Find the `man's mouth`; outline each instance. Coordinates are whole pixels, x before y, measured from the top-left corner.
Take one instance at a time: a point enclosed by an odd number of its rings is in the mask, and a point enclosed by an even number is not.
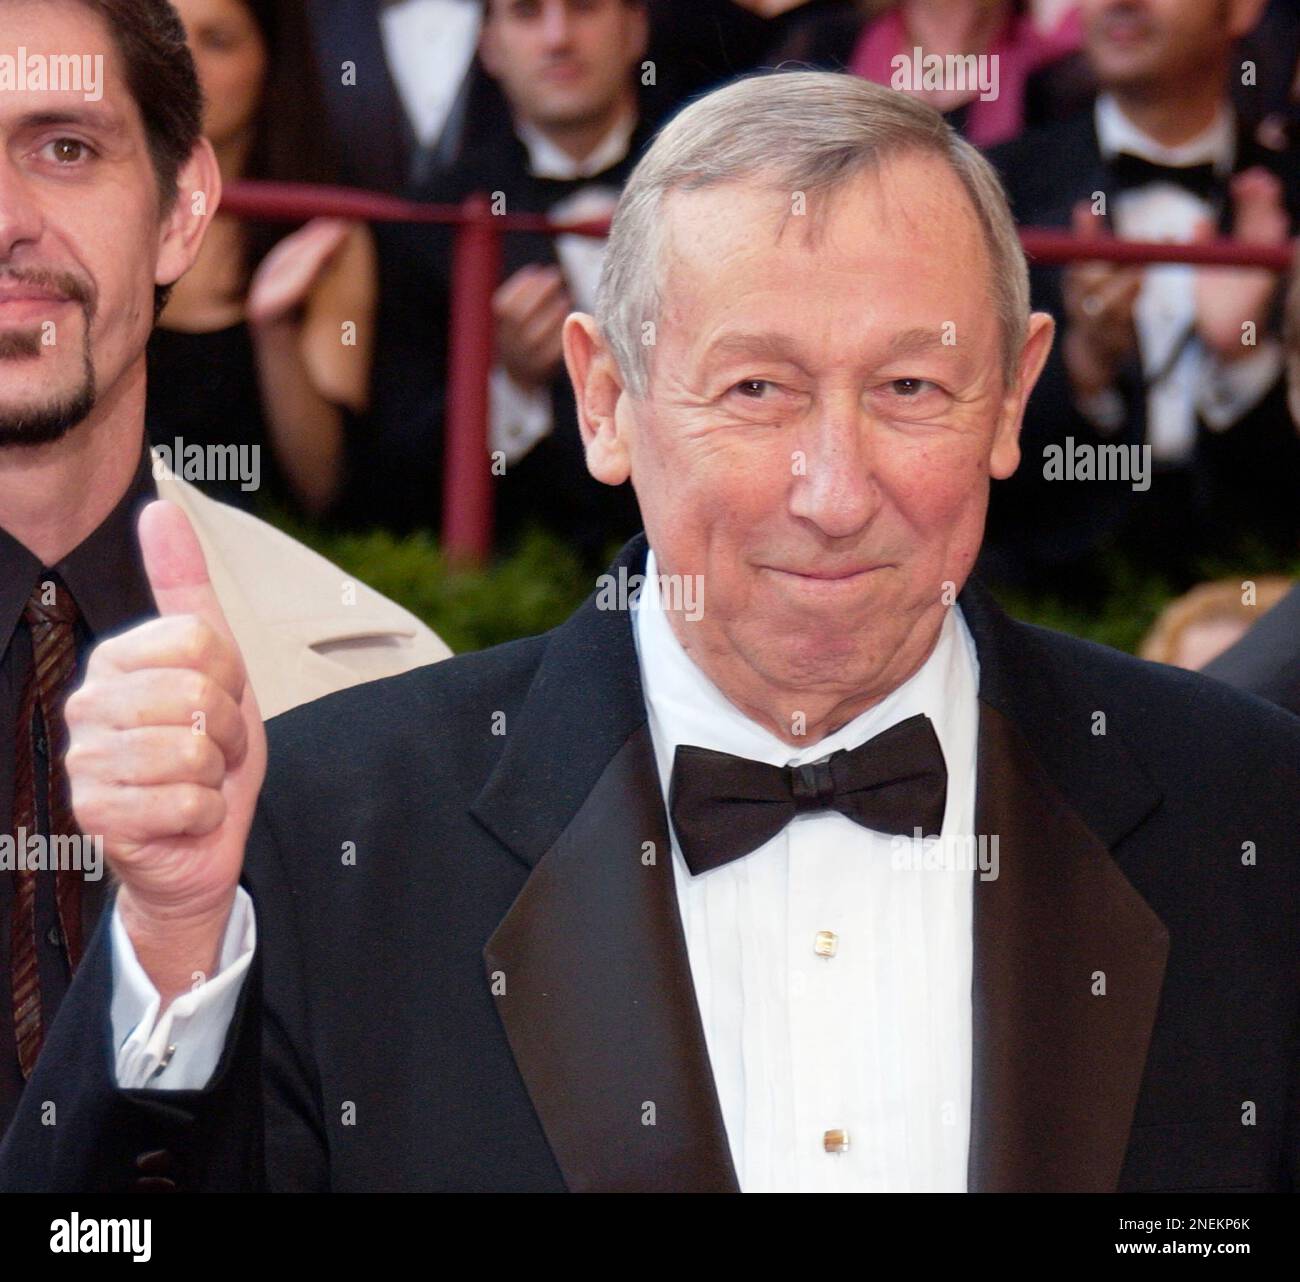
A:
[[[0,324],[15,325],[40,321],[47,318],[61,307],[73,301],[68,291],[53,283],[40,283],[11,278],[0,278]]]
[[[825,567],[793,568],[774,566],[761,567],[790,582],[807,585],[814,588],[823,586],[827,587],[850,586],[860,582],[869,575],[887,567],[882,562],[838,567]]]
[[[580,79],[583,73],[583,66],[577,62],[557,62],[544,67],[540,76],[545,80],[557,83],[571,83]]]
[[[1119,46],[1133,46],[1147,39],[1151,33],[1151,24],[1148,19],[1138,13],[1125,13],[1121,12],[1108,15],[1102,18],[1099,24],[1101,36],[1107,41]]]
[[[60,307],[72,301],[65,295],[36,291],[10,292],[0,290],[0,324],[18,324],[45,319]]]

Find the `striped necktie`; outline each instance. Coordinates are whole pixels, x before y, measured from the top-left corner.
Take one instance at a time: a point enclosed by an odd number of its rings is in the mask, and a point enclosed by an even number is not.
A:
[[[64,763],[68,736],[61,709],[77,667],[75,629],[78,613],[70,593],[60,581],[48,579],[36,585],[23,611],[32,638],[33,664],[20,701],[15,759],[14,828],[30,836],[38,831],[36,774],[43,760],[47,779],[47,836],[77,834]],[[31,1076],[44,1036],[37,955],[36,912],[38,878],[50,873],[16,867],[14,909],[11,939],[11,984],[15,1037],[20,1067],[25,1079]],[[72,868],[55,871],[55,896],[61,932],[70,966],[75,970],[82,953],[81,874]]]

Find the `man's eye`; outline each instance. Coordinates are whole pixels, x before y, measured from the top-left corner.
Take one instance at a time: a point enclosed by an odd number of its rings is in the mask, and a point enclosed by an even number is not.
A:
[[[891,381],[890,386],[895,393],[904,398],[915,398],[927,390],[934,388],[938,385],[926,379],[914,378],[900,378]]]
[[[74,164],[84,159],[92,153],[89,146],[80,140],[73,138],[59,138],[47,145],[49,150],[56,162],[62,165]]]
[[[200,48],[217,53],[225,52],[237,47],[240,41],[236,34],[225,30],[210,28],[203,28],[196,35],[196,42]]]
[[[731,390],[748,399],[762,399],[766,390],[774,386],[766,380],[758,379],[747,379],[735,385]]]

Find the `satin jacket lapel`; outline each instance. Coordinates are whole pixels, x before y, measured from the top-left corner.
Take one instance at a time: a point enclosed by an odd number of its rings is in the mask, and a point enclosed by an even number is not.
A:
[[[972,1121],[968,1174],[969,1191],[1114,1191],[1121,1171],[1162,986],[1169,945],[1168,931],[1124,875],[1110,848],[1142,822],[1160,800],[1120,743],[1099,736],[1087,770],[1079,760],[1067,794],[1043,745],[1055,727],[1092,715],[1080,697],[1039,687],[1031,655],[1015,652],[1014,628],[975,588],[962,599],[981,659],[981,687],[976,832],[999,840],[997,877],[982,881],[976,873],[974,903]]]
[[[616,755],[572,822],[540,862],[484,951],[488,972],[505,982],[496,1002],[520,1070],[568,1187],[574,1191],[735,1191],[736,1183],[697,1007],[673,881],[671,854],[648,729],[643,725]]]
[[[484,948],[486,974],[515,1060],[568,1188],[573,1191],[737,1191],[737,1184],[695,996],[673,877],[671,847],[641,690],[630,618],[626,611],[600,611],[590,602],[553,635],[502,758],[472,811],[532,871],[518,897]],[[640,538],[628,545],[612,569],[642,570],[646,543]]]

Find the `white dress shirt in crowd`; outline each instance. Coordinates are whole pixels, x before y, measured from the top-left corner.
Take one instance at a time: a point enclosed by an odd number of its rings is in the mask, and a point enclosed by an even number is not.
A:
[[[508,466],[518,461],[553,429],[550,388],[526,389],[516,384],[499,364],[492,371],[490,385],[490,450],[501,452]],[[578,162],[529,123],[518,121],[516,131],[528,153],[530,173],[536,177],[567,181],[599,175],[625,159],[637,121],[634,114],[617,120],[587,156]],[[606,242],[602,239],[563,234],[555,240],[556,252],[575,310],[593,313]],[[612,215],[620,190],[607,184],[594,183],[582,188],[545,212],[559,222],[595,221]]]
[[[692,877],[673,835],[675,878],[695,990],[735,1168],[742,1191],[966,1191],[971,1089],[972,872],[893,867],[894,841],[833,812],[806,813],[752,854]],[[635,634],[660,780],[666,798],[676,747],[692,744],[777,765],[804,764],[860,744],[918,712],[932,719],[950,776],[941,837],[974,833],[978,668],[974,647],[958,607],[948,612],[936,647],[916,674],[882,701],[818,742],[796,749],[742,714],[687,656],[663,612],[653,553],[636,610]],[[847,1132],[847,1151],[827,1151],[829,1132]]]
[[[972,871],[895,866],[898,843],[832,812],[802,815],[759,850],[698,877],[691,876],[673,836],[673,869],[690,965],[720,1106],[742,1191],[965,1191],[971,1104]],[[739,712],[685,654],[661,608],[654,554],[632,621],[663,796],[667,798],[675,747],[690,743],[779,765],[813,762],[838,749],[856,746],[917,712],[931,717],[950,776],[941,840],[974,833],[978,660],[959,607],[948,612],[936,647],[916,674],[877,705],[815,744],[795,750]],[[119,1086],[201,1090],[217,1064],[255,943],[253,904],[241,887],[225,938],[219,974],[177,1000],[158,1021],[159,997],[140,967],[116,909],[111,923],[114,985],[112,1016]]]
[[[381,36],[389,71],[416,138],[422,146],[432,146],[441,135],[476,52],[483,7],[474,0],[390,0],[382,5],[380,13]]]
[[[1211,430],[1222,431],[1236,423],[1266,395],[1281,373],[1282,355],[1277,339],[1263,337],[1253,354],[1226,364],[1208,352],[1197,338],[1190,341],[1175,360],[1172,353],[1195,318],[1195,268],[1184,264],[1162,264],[1146,267],[1133,316],[1143,365],[1148,377],[1174,359],[1168,374],[1147,391],[1147,439],[1155,462],[1176,465],[1188,462],[1195,450],[1197,413]],[[1137,128],[1124,114],[1111,94],[1100,94],[1095,103],[1095,124],[1101,155],[1107,160],[1124,151],[1152,162],[1176,167],[1211,163],[1224,181],[1233,172],[1236,146],[1234,113],[1225,103],[1213,123],[1194,139],[1175,147],[1165,147]],[[1211,204],[1174,183],[1155,182],[1120,193],[1113,201],[1112,220],[1117,235],[1126,239],[1181,242],[1191,241],[1197,220],[1216,216]],[[1113,430],[1122,425],[1122,408],[1104,394],[1079,407],[1099,428]]]

